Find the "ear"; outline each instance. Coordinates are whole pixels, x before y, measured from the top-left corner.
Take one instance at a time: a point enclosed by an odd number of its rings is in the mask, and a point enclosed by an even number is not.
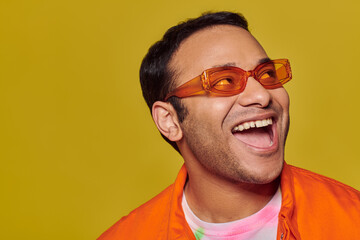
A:
[[[152,109],[152,116],[155,123],[159,131],[166,137],[171,141],[175,142],[180,140],[181,139],[183,135],[178,119],[176,112],[172,105],[167,102],[157,101],[153,104]]]

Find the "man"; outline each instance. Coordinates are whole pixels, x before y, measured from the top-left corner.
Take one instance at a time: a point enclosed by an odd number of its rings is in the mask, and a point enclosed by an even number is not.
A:
[[[228,12],[208,13],[180,24],[168,30],[161,41],[152,46],[143,61],[140,72],[140,78],[144,97],[151,111],[155,123],[161,134],[183,156],[184,164],[175,182],[156,197],[123,218],[102,235],[99,239],[360,239],[360,192],[331,179],[285,164],[284,159],[284,149],[289,123],[289,97],[283,85],[292,78],[289,61],[285,59],[270,60],[263,48],[249,32],[246,20],[240,15]]]

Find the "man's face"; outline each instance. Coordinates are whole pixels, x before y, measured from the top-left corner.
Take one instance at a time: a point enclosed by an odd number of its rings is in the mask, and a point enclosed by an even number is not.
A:
[[[264,88],[253,78],[249,78],[245,90],[240,94],[228,97],[198,96],[183,98],[182,102],[189,112],[180,126],[184,134],[182,141],[191,152],[182,156],[187,161],[197,161],[203,169],[228,180],[238,182],[256,183],[260,184],[270,182],[276,178],[280,173],[283,165],[285,141],[289,122],[289,99],[286,90],[282,88],[268,90]],[[170,68],[176,71],[177,75],[174,85],[178,86],[197,76],[207,69],[218,66],[229,65],[239,67],[245,70],[252,70],[267,57],[265,51],[250,33],[241,28],[228,25],[219,25],[214,27],[205,29],[195,33],[183,42],[173,57],[170,63]],[[273,124],[266,127],[252,128],[239,132],[235,132],[235,127],[240,125],[246,128],[267,119],[271,119]]]

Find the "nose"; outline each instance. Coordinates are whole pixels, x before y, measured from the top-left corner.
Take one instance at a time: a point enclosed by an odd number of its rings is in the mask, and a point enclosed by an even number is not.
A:
[[[267,107],[270,103],[272,99],[272,97],[269,91],[263,87],[260,83],[253,78],[249,76],[247,83],[247,84],[243,92],[239,94],[238,99],[239,104],[245,107],[253,106],[256,107],[263,108]]]

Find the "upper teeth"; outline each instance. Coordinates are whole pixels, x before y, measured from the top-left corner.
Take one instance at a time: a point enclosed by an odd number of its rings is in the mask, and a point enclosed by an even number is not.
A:
[[[268,118],[266,119],[253,121],[245,122],[234,127],[232,131],[234,132],[237,131],[242,131],[248,129],[257,127],[258,128],[268,126],[268,125],[272,125],[272,118]]]

